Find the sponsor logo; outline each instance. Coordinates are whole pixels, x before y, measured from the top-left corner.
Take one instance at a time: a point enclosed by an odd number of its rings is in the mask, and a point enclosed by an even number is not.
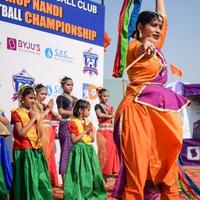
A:
[[[44,53],[47,58],[50,59],[54,59],[60,61],[68,62],[72,63],[74,62],[74,58],[70,56],[69,55],[69,51],[62,49],[57,48],[53,48],[47,47],[49,48],[46,48]]]
[[[48,84],[46,85],[47,91],[47,96],[58,96],[62,94],[63,92],[63,90],[61,86],[59,85],[60,86],[56,85]]]
[[[98,75],[97,67],[98,61],[99,56],[96,54],[94,52],[92,48],[91,48],[87,51],[83,52],[84,62],[84,64],[83,73],[87,73],[91,76],[95,74],[96,75]]]
[[[187,159],[190,160],[200,160],[200,147],[198,146],[188,146],[187,149]]]
[[[52,58],[53,56],[53,52],[51,48],[46,48],[45,51],[45,56],[48,58]]]
[[[7,49],[16,51],[17,49],[17,40],[13,38],[7,38]]]
[[[31,42],[29,41],[27,41],[19,39],[7,37],[7,48],[8,50],[19,51],[17,50],[22,51],[28,53],[37,54],[35,55],[40,55],[40,53],[41,49],[40,44]]]
[[[17,98],[17,94],[18,90],[21,85],[26,84],[32,85],[34,84],[34,80],[36,80],[24,70],[22,70],[22,71],[16,74],[12,75],[12,80],[14,92],[13,96],[12,98],[14,102]]]
[[[98,96],[96,89],[97,87],[95,85],[91,84],[83,83],[83,86],[82,95],[84,99],[95,100]]]

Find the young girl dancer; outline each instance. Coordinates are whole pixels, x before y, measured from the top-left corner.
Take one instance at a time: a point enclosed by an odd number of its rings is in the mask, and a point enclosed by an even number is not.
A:
[[[98,119],[99,125],[99,127],[97,133],[97,138],[98,154],[101,168],[104,178],[105,182],[107,181],[107,177],[110,175],[117,174],[119,170],[119,162],[117,150],[116,146],[113,139],[113,127],[114,109],[113,107],[108,105],[109,94],[108,90],[107,90],[103,88],[98,88],[97,92],[100,100],[100,103],[95,105],[95,111]]]
[[[42,129],[38,115],[35,107],[35,91],[33,87],[29,85],[22,85],[19,90],[18,94],[20,105],[17,109],[13,109],[12,112],[11,121],[14,126],[13,129],[14,142],[13,149],[13,166],[14,170],[13,191],[13,200],[32,200],[39,199],[43,200],[47,199],[51,200],[53,199],[52,190],[49,174],[45,157],[42,148],[40,140],[42,136]]]
[[[9,136],[9,131],[7,128],[8,124],[9,126],[9,121],[6,117],[3,110],[0,109],[0,196],[2,200],[6,200],[9,192],[11,188],[12,179],[13,175],[12,166],[11,168],[10,158],[6,143],[6,136]]]
[[[59,125],[58,137],[59,139],[61,149],[60,162],[59,168],[59,172],[62,176],[63,182],[66,171],[68,161],[69,153],[71,149],[72,145],[70,138],[70,136],[67,126],[68,128],[68,124],[71,119],[72,111],[72,104],[73,102],[76,98],[71,95],[71,93],[73,89],[73,80],[70,78],[66,76],[64,76],[60,81],[63,90],[63,94],[58,96],[56,100],[58,111],[62,118]]]
[[[56,131],[51,122],[52,119],[59,120],[61,116],[54,112],[53,111],[53,101],[51,98],[47,104],[42,103],[45,101],[47,94],[47,88],[42,84],[37,84],[33,87],[36,91],[36,105],[37,109],[41,116],[42,114],[44,119],[43,122],[45,127],[44,130],[42,140],[42,146],[47,162],[50,176],[52,185],[54,187],[58,185],[58,177],[56,169],[56,165],[54,147],[54,143]]]
[[[99,165],[98,159],[95,151],[91,143],[94,141],[94,130],[92,124],[88,119],[90,112],[90,105],[88,101],[80,99],[81,100],[76,101],[74,106],[73,113],[73,117],[69,125],[69,130],[71,134],[71,138],[73,145],[70,154],[67,171],[66,173],[64,185],[64,199],[67,200],[79,199],[84,200],[106,200],[106,191],[104,186],[103,179]]]

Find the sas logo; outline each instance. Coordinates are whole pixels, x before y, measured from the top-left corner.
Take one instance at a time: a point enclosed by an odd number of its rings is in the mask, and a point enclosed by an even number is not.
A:
[[[40,54],[41,47],[40,49],[40,44],[36,43],[31,43],[33,42],[18,39],[14,38],[12,38],[8,37],[7,40],[7,49],[9,50],[18,51],[16,50],[22,51],[28,53],[30,53],[38,55]]]
[[[88,72],[91,77],[94,74],[98,75],[97,66],[99,56],[98,55],[94,53],[92,48],[91,48],[87,51],[83,52],[84,61],[84,65],[83,72],[84,73]]]
[[[50,48],[46,48],[44,53],[46,57],[50,59],[52,58],[56,60],[67,62],[73,63],[74,60],[75,59],[69,56],[69,52],[66,50],[55,48],[56,49]]]
[[[36,80],[24,70],[23,70],[17,74],[12,75],[12,80],[14,92],[12,99],[14,102],[17,98],[17,94],[18,90],[21,85],[26,84],[32,85],[34,84],[34,80]]]
[[[46,48],[45,50],[45,54],[47,58],[52,58],[53,56],[53,52],[51,48]]]
[[[46,85],[47,91],[47,96],[56,96],[56,97],[62,94],[63,92],[63,90],[61,86],[59,85],[60,86],[56,85],[48,84]]]
[[[190,160],[200,160],[200,147],[198,146],[188,146],[187,149],[187,159]]]
[[[97,90],[96,92],[97,87],[95,85],[91,84],[83,83],[83,88],[82,92],[83,91],[82,95],[84,99],[94,100],[98,97]]]

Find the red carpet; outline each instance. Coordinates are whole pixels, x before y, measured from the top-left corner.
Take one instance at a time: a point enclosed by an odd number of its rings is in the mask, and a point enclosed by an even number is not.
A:
[[[200,178],[199,180],[200,167],[185,167],[185,169],[187,173],[193,180],[199,187],[200,185]],[[112,200],[113,198],[111,197],[111,193],[114,183],[115,179],[113,178],[109,178],[108,181],[107,185],[106,183],[107,195],[107,200]],[[63,200],[63,191],[61,187],[57,187],[53,189],[54,195],[54,200]],[[181,191],[180,193],[180,199],[182,200],[186,200],[188,199]]]

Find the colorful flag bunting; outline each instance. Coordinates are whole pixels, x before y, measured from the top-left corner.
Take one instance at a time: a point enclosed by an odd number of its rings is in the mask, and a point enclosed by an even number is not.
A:
[[[142,1],[143,0],[124,0],[120,13],[118,24],[118,41],[117,48],[114,65],[113,72],[113,77],[118,78],[118,77],[122,77],[126,66],[126,59],[128,46],[128,42],[130,37],[130,31],[131,33],[134,31],[136,22],[140,9]],[[132,6],[133,5],[134,5],[133,10],[133,12],[130,20],[130,9]]]
[[[180,77],[184,76],[183,75],[182,71],[176,66],[174,64],[170,64],[171,73]]]
[[[106,49],[110,44],[111,39],[110,38],[106,32],[104,32],[104,52]]]

